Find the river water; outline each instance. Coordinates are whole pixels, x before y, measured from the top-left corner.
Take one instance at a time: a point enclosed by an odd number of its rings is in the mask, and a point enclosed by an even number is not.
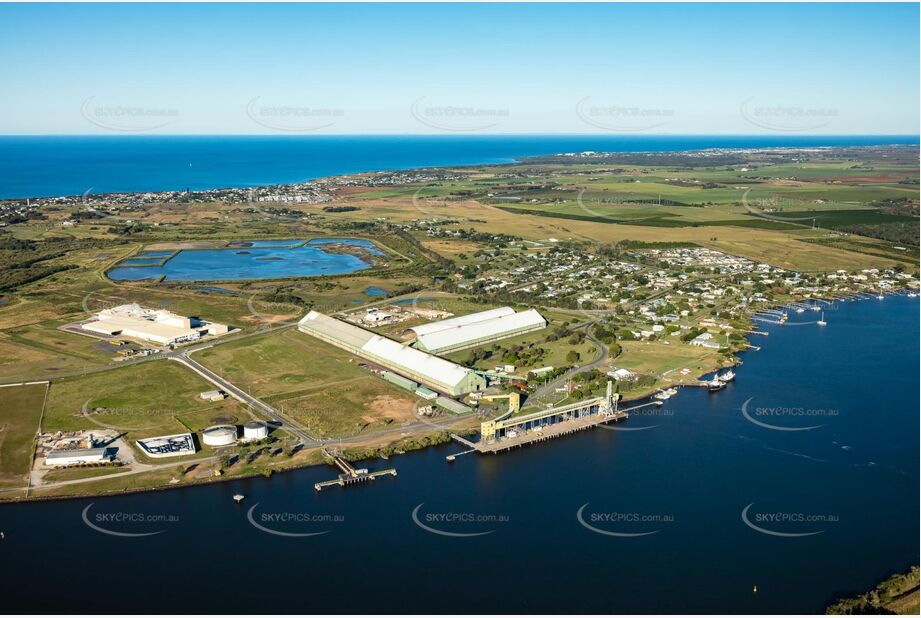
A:
[[[366,464],[373,470],[395,465],[400,475],[353,488],[315,493],[313,483],[335,477],[332,468],[317,467],[275,476],[136,495],[1,506],[4,606],[8,612],[494,612],[723,613],[820,612],[835,596],[862,592],[892,572],[919,562],[919,364],[918,299],[890,298],[846,303],[826,312],[827,327],[811,324],[763,327],[771,334],[753,339],[763,349],[745,354],[735,382],[718,394],[688,387],[662,407],[610,429],[597,429],[495,457],[464,456],[449,465],[444,457],[462,449],[452,444]],[[791,322],[815,321],[815,314],[791,315]],[[237,492],[247,496],[239,506],[231,498]],[[150,536],[113,536],[101,530]]]

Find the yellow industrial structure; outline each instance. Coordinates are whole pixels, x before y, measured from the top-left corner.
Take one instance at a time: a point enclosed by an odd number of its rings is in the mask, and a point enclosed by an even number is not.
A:
[[[613,385],[609,380],[606,395],[585,400],[564,406],[551,408],[515,417],[511,411],[512,406],[518,407],[517,394],[514,395],[515,399],[510,399],[510,410],[497,418],[481,423],[480,438],[481,445],[505,438],[517,437],[517,431],[542,430],[545,426],[557,424],[561,421],[596,417],[600,420],[616,415],[619,394],[613,393]],[[509,395],[483,396],[485,397],[501,398]]]

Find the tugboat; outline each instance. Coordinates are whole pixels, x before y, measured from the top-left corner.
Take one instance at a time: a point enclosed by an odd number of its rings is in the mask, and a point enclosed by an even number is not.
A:
[[[716,379],[725,384],[727,384],[735,379],[736,375],[732,369],[730,369],[721,375],[717,375]]]
[[[708,391],[712,393],[719,391],[726,387],[726,383],[717,378],[714,378],[706,383]]]

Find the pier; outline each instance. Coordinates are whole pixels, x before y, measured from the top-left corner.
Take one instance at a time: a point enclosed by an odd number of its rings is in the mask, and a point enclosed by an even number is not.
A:
[[[336,479],[315,483],[315,490],[320,491],[324,488],[337,485],[343,487],[349,485],[372,481],[381,476],[397,476],[397,471],[393,468],[374,472],[370,472],[366,469],[356,469],[342,457],[336,454],[330,453],[324,449],[323,453],[326,457],[331,458],[333,462],[342,472]]]
[[[617,408],[618,395],[612,394],[612,383],[609,381],[606,395],[589,399],[559,407],[555,407],[518,416],[510,416],[506,413],[495,419],[481,423],[480,441],[474,442],[460,436],[452,434],[453,439],[469,449],[446,457],[447,461],[452,462],[459,456],[474,452],[481,454],[494,454],[536,443],[542,442],[604,424],[628,419],[630,411],[650,406],[661,406],[664,402],[658,401],[642,404],[623,410]]]

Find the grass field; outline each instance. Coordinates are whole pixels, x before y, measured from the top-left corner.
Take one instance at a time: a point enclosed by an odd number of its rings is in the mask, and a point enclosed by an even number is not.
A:
[[[49,393],[43,425],[43,431],[69,431],[91,429],[100,426],[127,431],[131,439],[199,430],[215,423],[215,419],[226,419],[230,422],[249,420],[235,400],[229,399],[219,402],[206,402],[199,397],[199,393],[214,387],[191,371],[177,363],[162,360],[143,363],[96,374],[53,381]],[[82,415],[84,405],[87,409],[104,408],[104,413]]]
[[[368,431],[381,429],[414,419],[417,398],[409,392],[387,383],[359,366],[357,360],[348,354],[291,328],[201,351],[195,358],[244,389],[304,423],[310,431],[325,437],[345,437]]]
[[[26,480],[31,467],[34,439],[37,432],[47,389],[47,384],[35,384],[0,388],[0,396],[3,400],[0,410],[0,486],[21,486]]]

